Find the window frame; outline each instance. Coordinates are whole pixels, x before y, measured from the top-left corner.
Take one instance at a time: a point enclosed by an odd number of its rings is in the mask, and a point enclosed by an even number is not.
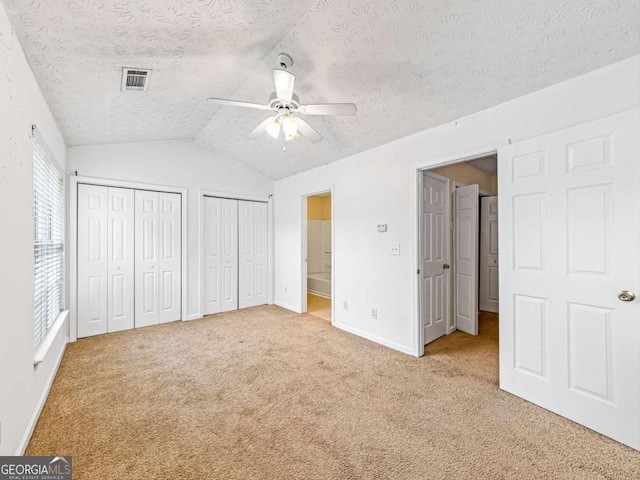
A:
[[[66,226],[65,217],[65,180],[63,172],[39,130],[33,124],[32,129],[32,160],[33,168],[32,177],[33,187],[32,198],[33,242],[34,308],[33,335],[36,357],[42,359],[52,340],[50,335],[59,330],[55,327],[65,312],[65,282],[66,248],[65,233]]]

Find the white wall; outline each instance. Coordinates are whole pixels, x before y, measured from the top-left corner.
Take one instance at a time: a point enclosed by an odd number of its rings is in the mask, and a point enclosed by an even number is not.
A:
[[[67,172],[71,174],[77,171],[79,176],[94,177],[152,184],[187,188],[187,228],[187,319],[195,319],[202,317],[201,302],[201,214],[200,205],[201,189],[234,195],[248,195],[267,199],[273,192],[273,182],[233,160],[222,158],[211,150],[192,140],[163,141],[89,146],[69,147],[67,154],[68,162]]]
[[[14,455],[22,452],[38,414],[66,344],[67,326],[62,326],[43,362],[34,369],[34,307],[32,191],[32,154],[31,125],[36,124],[53,152],[60,166],[64,171],[66,151],[63,138],[36,82],[4,10],[0,3],[0,304],[3,309],[3,317],[0,323],[0,419],[2,423],[0,434],[0,455]]]
[[[640,56],[629,59],[433,129],[410,136],[330,164],[277,182],[275,186],[276,303],[296,311],[301,310],[301,245],[302,195],[333,188],[335,310],[334,325],[411,354],[422,355],[422,348],[418,345],[417,294],[417,169],[488,151],[511,140],[515,142],[637,107],[640,103]],[[391,256],[387,252],[394,241],[401,243],[401,256]],[[375,233],[378,223],[388,223],[388,233]],[[378,308],[378,320],[370,319],[371,308]],[[348,311],[342,309],[343,301],[348,301]]]

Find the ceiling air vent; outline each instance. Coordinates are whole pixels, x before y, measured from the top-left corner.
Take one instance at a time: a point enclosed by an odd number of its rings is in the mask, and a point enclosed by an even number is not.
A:
[[[143,92],[147,91],[151,70],[123,68],[121,88],[122,91],[134,91]]]

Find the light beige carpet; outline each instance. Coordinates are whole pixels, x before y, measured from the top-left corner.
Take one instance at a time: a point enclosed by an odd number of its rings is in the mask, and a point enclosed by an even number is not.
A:
[[[481,322],[481,336],[473,337],[458,332],[430,344],[425,357],[416,359],[333,328],[325,322],[308,315],[295,315],[272,305],[222,314],[191,322],[175,323],[84,339],[69,345],[27,453],[73,455],[74,479],[443,479],[640,478],[640,453],[497,389],[496,319],[488,317]]]
[[[311,315],[321,318],[331,323],[331,299],[312,294],[307,294],[307,312]]]

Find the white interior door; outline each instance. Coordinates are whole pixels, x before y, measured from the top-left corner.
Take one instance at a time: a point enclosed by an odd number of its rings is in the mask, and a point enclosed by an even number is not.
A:
[[[640,110],[628,112],[505,147],[499,151],[500,246],[502,255],[500,271],[500,387],[634,448],[640,450],[640,305],[639,301],[621,301],[618,296],[624,289],[640,294],[640,168]],[[631,295],[621,295],[621,300],[631,300]]]
[[[77,266],[78,270],[77,301],[78,314],[77,333],[78,338],[105,333],[108,331],[108,267],[107,241],[108,217],[108,191],[107,187],[79,184],[78,189],[78,239]]]
[[[176,321],[181,319],[181,194],[160,192],[158,196],[159,206],[158,210],[159,232],[158,242],[159,252],[159,323]]]
[[[422,311],[425,345],[446,334],[447,330],[448,280],[448,261],[446,257],[448,238],[447,234],[449,221],[448,207],[449,195],[449,181],[444,178],[434,176],[426,171],[423,175],[422,219]]]
[[[244,308],[267,304],[268,279],[267,272],[267,204],[263,202],[245,201],[238,201],[238,242],[239,246],[238,259],[239,270],[238,275],[238,289],[239,295],[238,300],[239,308]]]
[[[479,189],[478,185],[469,185],[456,188],[455,193],[455,286],[455,301],[456,329],[474,335],[478,335],[478,209]]]
[[[480,310],[497,313],[499,308],[499,266],[498,243],[498,197],[494,196],[481,197],[480,202],[481,211],[480,218],[480,265],[479,306]]]
[[[159,196],[158,192],[135,190],[135,197],[135,324],[136,328],[157,324],[159,320],[159,301],[158,297],[159,277],[158,241],[159,227],[158,215],[159,201]]]
[[[108,314],[107,331],[112,332],[134,328],[134,190],[125,188],[95,187],[106,189],[108,193],[108,233],[107,238],[108,260]]]

